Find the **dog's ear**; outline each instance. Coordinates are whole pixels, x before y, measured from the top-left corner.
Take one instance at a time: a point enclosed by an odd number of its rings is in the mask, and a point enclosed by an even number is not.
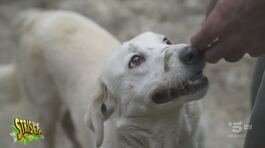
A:
[[[104,134],[104,121],[108,119],[110,117],[114,110],[115,106],[115,100],[109,91],[106,85],[102,82],[100,82],[100,86],[98,94],[94,97],[92,101],[88,107],[88,110],[85,117],[85,120],[90,129],[95,132],[96,136],[96,143],[97,147],[101,146],[102,142],[103,144]]]

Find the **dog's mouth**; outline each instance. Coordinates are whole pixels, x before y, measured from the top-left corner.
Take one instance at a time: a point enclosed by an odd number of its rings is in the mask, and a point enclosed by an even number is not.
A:
[[[159,91],[157,91],[152,95],[152,99],[155,103],[160,104],[162,104],[170,102],[178,98],[179,97],[188,95],[193,94],[207,87],[208,85],[208,78],[203,75],[202,71],[199,71],[199,72],[195,74],[190,78],[176,86],[168,89],[159,89]]]

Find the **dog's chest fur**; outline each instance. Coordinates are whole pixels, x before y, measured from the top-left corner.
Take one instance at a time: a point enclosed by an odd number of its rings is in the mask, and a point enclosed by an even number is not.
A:
[[[118,137],[120,144],[121,142],[121,147],[134,148],[173,148],[180,147],[184,148],[187,143],[191,143],[190,138],[187,137],[191,136],[186,132],[179,130],[180,131],[175,130],[171,130],[153,131],[130,126],[132,127],[125,127],[119,130],[123,130],[122,132],[118,133]],[[169,127],[164,127],[167,128]]]
[[[117,141],[120,147],[133,148],[192,148],[197,147],[196,140],[194,139],[198,124],[198,119],[200,118],[193,116],[188,107],[184,107],[176,116],[170,117],[166,120],[148,122],[148,120],[139,122],[123,121],[122,120],[123,124],[116,129]]]

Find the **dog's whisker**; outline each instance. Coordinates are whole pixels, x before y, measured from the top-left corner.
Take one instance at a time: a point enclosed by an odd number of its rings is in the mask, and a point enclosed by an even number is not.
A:
[[[168,87],[168,93],[167,91],[168,95],[169,97],[170,95],[171,91],[170,93],[171,89],[170,91],[171,85],[171,80],[170,82],[169,78],[166,78],[169,80],[167,80],[169,84]]]
[[[185,85],[183,81],[181,84],[181,88],[183,89],[185,94],[189,93],[188,92],[185,87],[184,85]]]
[[[180,80],[176,78],[176,82],[179,84],[181,84],[181,81]],[[177,89],[177,93],[180,94],[179,89]]]

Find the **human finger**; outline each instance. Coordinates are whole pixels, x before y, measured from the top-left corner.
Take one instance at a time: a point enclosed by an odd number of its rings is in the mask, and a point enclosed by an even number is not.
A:
[[[241,58],[242,60],[243,55],[244,57],[245,52],[240,51],[240,49],[236,50],[232,50],[236,52],[229,53],[223,58],[228,62],[236,62],[240,60]]]
[[[205,21],[201,29],[191,38],[191,42],[192,46],[196,48],[201,51],[204,51],[211,47],[208,46],[211,45],[215,40],[221,36],[222,36],[222,30],[224,27],[224,22],[223,22],[221,17],[217,15],[219,13],[214,10]]]

